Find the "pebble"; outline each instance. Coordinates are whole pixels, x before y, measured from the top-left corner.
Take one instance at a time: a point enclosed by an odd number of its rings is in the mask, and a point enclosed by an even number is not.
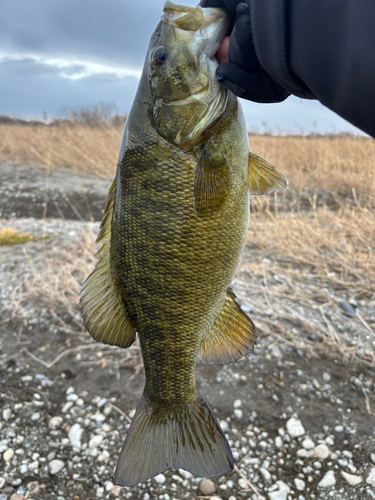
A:
[[[327,372],[323,372],[322,377],[323,381],[328,382],[331,380],[331,375]]]
[[[271,482],[271,474],[267,469],[262,467],[262,468],[259,469],[259,471],[262,476],[263,480],[265,484],[270,484]]]
[[[372,453],[371,456],[371,460],[375,465],[375,453]]]
[[[356,475],[350,474],[344,471],[341,471],[341,475],[349,485],[354,486],[362,482],[362,477]]]
[[[164,484],[166,481],[166,476],[164,474],[160,474],[156,476],[155,475],[154,480],[159,484]]]
[[[233,402],[233,407],[236,408],[240,408],[242,405],[242,400],[238,399]]]
[[[48,428],[51,430],[56,430],[60,428],[63,422],[63,418],[59,416],[55,416],[51,418],[48,423]]]
[[[99,435],[94,435],[89,441],[89,448],[96,448],[101,445],[102,442],[104,438],[102,435],[98,434]]]
[[[308,449],[313,449],[315,447],[315,443],[309,438],[307,438],[303,440],[302,444],[303,448]]]
[[[5,408],[2,412],[2,417],[4,421],[8,421],[11,417],[12,412],[10,408]]]
[[[203,479],[199,484],[199,488],[203,495],[211,495],[215,493],[216,492],[216,488],[215,484],[212,480],[208,479]]]
[[[322,487],[323,488],[333,486],[336,484],[336,479],[334,473],[334,471],[330,470],[326,472],[326,473],[318,484],[318,487]]]
[[[298,491],[304,491],[305,487],[305,483],[302,479],[296,478],[294,478],[294,482],[295,486]]]
[[[233,410],[235,411],[233,412],[236,418],[241,419],[243,416],[243,411],[240,409],[237,408]]]
[[[238,484],[241,489],[248,489],[249,487],[247,482],[242,477],[238,480]]]
[[[110,458],[110,453],[106,450],[104,450],[97,458],[97,460],[99,463],[104,462],[108,462]]]
[[[277,436],[275,439],[275,445],[277,448],[281,448],[283,445],[283,440],[281,436]]]
[[[80,448],[81,446],[81,439],[83,431],[83,430],[79,423],[75,423],[69,430],[68,435],[70,442],[73,447]]]
[[[31,417],[31,421],[34,421],[35,422],[39,420],[41,416],[40,412],[36,412],[32,414]]]
[[[12,448],[8,448],[3,454],[3,459],[5,462],[9,462],[13,459],[14,455],[14,450]]]
[[[375,487],[375,467],[372,467],[366,479],[366,483],[371,486]]]
[[[324,460],[328,457],[330,453],[329,450],[328,446],[324,444],[320,444],[316,446],[313,449],[307,450],[303,448],[298,450],[296,454],[300,457],[305,458],[314,458]]]
[[[287,500],[288,495],[290,491],[290,489],[288,485],[282,481],[278,480],[280,481],[276,481],[275,485],[269,488],[268,493],[269,499],[272,500]],[[278,488],[276,489],[272,489],[271,491],[271,488]]]
[[[223,431],[223,432],[227,432],[229,429],[229,425],[227,421],[223,420],[220,421],[220,426]]]
[[[305,430],[300,420],[296,418],[292,417],[287,421],[286,426],[287,431],[290,436],[295,438],[301,436],[305,434]]]
[[[345,301],[340,301],[338,305],[343,310],[344,314],[350,317],[354,317],[356,314],[355,310],[350,304]]]
[[[24,496],[16,493],[12,495],[10,500],[24,500]]]
[[[59,472],[65,467],[65,463],[61,460],[57,459],[55,459],[51,461],[48,466],[50,474],[53,475],[57,474]]]
[[[339,425],[334,428],[335,432],[336,432],[340,433],[344,431],[344,427],[341,425]]]
[[[65,413],[64,414],[68,412],[73,405],[75,403],[71,402],[66,402],[63,406],[61,411],[63,412],[61,413]]]
[[[114,484],[110,481],[108,481],[105,486],[106,491],[108,492],[112,491],[112,490],[114,486]]]
[[[4,487],[3,486],[5,485],[5,479],[2,477],[0,477],[0,489]]]

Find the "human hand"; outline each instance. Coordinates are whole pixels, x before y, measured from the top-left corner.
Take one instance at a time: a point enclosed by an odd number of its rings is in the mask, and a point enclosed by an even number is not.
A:
[[[280,102],[286,99],[290,94],[287,90],[278,83],[262,68],[258,59],[253,41],[250,13],[247,3],[236,0],[201,0],[200,7],[214,7],[225,8],[231,13],[237,15],[232,32],[230,37],[225,37],[217,53],[217,58],[220,65],[216,71],[216,76],[219,81],[236,95],[245,99],[260,103],[273,103]]]

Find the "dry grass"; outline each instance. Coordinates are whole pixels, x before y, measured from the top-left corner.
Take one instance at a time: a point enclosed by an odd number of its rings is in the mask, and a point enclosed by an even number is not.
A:
[[[31,235],[24,233],[20,233],[9,227],[0,229],[0,246],[10,246],[14,245],[21,244],[34,240],[34,239]]]
[[[287,175],[292,190],[316,189],[321,188],[329,190],[339,195],[351,195],[353,188],[358,197],[365,196],[375,193],[375,143],[373,139],[358,136],[354,137],[324,137],[292,136],[282,137],[250,136],[251,149],[257,154],[262,156],[275,165]],[[16,125],[0,124],[0,161],[15,164],[30,164],[56,168],[76,169],[105,178],[112,178],[115,171],[122,134],[121,129],[107,126],[94,128],[80,124],[73,126],[66,124],[50,128],[41,126],[31,127]]]

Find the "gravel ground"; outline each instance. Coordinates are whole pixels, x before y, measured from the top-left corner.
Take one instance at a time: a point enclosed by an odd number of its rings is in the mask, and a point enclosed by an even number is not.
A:
[[[27,287],[36,283],[46,270],[62,279],[59,266],[54,270],[45,255],[56,256],[63,251],[74,261],[80,243],[88,231],[97,231],[97,224],[53,219],[44,221],[29,219],[0,220],[0,227],[10,226],[43,239],[12,247],[0,247],[0,500],[33,498],[69,500],[132,498],[164,500],[206,498],[232,500],[264,498],[268,500],[347,499],[375,499],[375,377],[372,367],[360,362],[344,363],[336,352],[313,359],[308,350],[299,348],[309,338],[302,324],[292,324],[302,341],[297,345],[266,333],[261,313],[254,307],[250,314],[260,328],[261,338],[253,354],[237,362],[224,366],[209,366],[197,361],[198,386],[211,405],[229,440],[239,470],[217,479],[209,480],[193,477],[185,471],[169,471],[136,487],[121,488],[113,484],[113,472],[118,455],[143,388],[144,378],[139,347],[123,350],[94,343],[82,330],[82,325],[75,311],[69,313],[58,303],[53,311],[42,296],[25,295]],[[323,290],[307,277],[306,287],[316,287],[318,293],[333,297],[326,316],[335,324],[340,324],[345,335],[352,328],[357,344],[362,337],[367,350],[373,350],[374,345],[366,329],[357,317],[345,316],[338,306],[339,299],[351,300],[331,289]],[[244,302],[253,303],[262,291],[244,288],[245,270],[241,267],[234,283],[235,291]],[[279,298],[277,303],[269,303],[267,328],[280,324],[283,306],[290,309],[289,298]],[[247,247],[243,261],[270,258]],[[372,302],[357,304],[367,319],[374,313]],[[282,296],[280,277],[268,283],[270,294],[274,288]],[[315,316],[310,319],[320,328],[328,327]],[[51,289],[46,282],[45,294],[48,298]]]

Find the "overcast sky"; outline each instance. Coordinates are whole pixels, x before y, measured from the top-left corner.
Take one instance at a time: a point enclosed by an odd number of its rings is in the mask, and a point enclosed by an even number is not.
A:
[[[122,114],[128,112],[134,96],[150,36],[161,15],[165,0],[0,0],[0,113],[28,118],[39,118],[45,111],[49,117],[62,116],[64,110],[103,103],[114,103]],[[249,129],[261,132],[267,130],[286,132],[315,131],[321,132],[358,131],[357,129],[317,102],[290,97],[282,104],[263,105],[242,101]],[[184,0],[185,5],[196,5],[197,1]]]

